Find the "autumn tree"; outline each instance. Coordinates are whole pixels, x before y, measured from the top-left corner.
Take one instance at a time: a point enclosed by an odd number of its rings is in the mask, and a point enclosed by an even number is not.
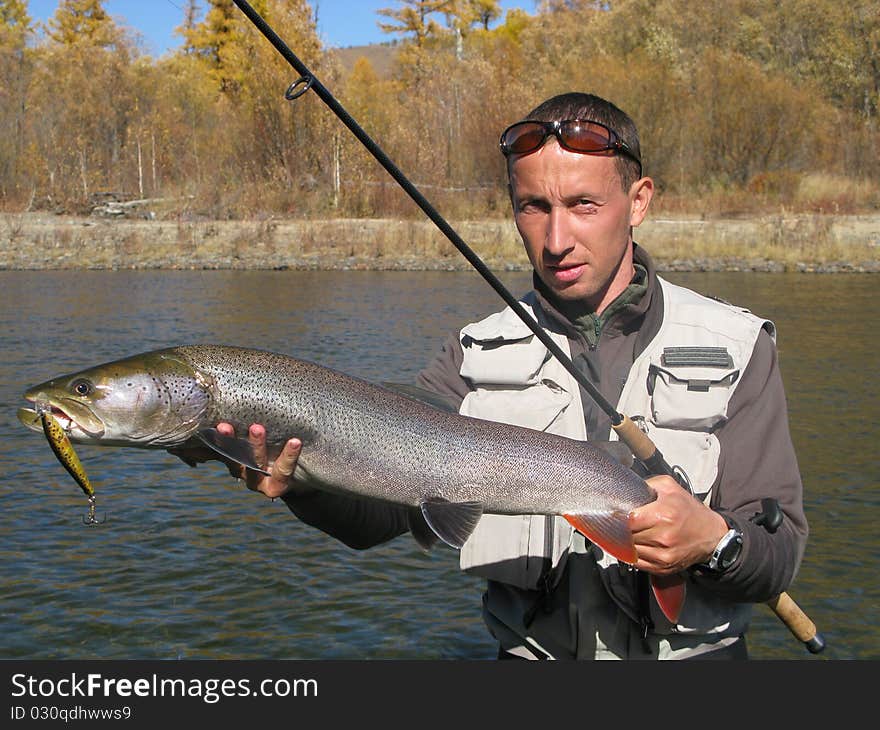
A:
[[[184,14],[182,25],[175,27],[175,33],[183,38],[182,52],[187,55],[191,54],[195,54],[199,51],[194,42],[198,37],[197,27],[201,10],[198,0],[187,0],[183,10]]]
[[[234,71],[230,68],[226,57],[228,48],[240,39],[241,14],[231,0],[208,0],[209,7],[204,19],[199,23],[194,22],[198,9],[193,1],[188,5],[185,13],[184,24],[176,30],[184,39],[184,52],[196,55],[204,61],[220,90],[229,90],[234,84]]]
[[[381,77],[367,57],[361,55],[354,63],[350,72],[344,80],[340,99],[350,114],[380,147],[390,150],[396,146],[396,129],[400,122],[399,115],[395,114],[394,103],[400,93],[400,86],[395,80]],[[349,206],[358,215],[378,215],[387,196],[382,193],[388,185],[395,185],[387,176],[375,160],[358,140],[345,130],[341,129],[337,133],[339,153],[341,204]]]
[[[201,60],[182,52],[159,61],[149,74],[144,70],[138,84],[146,104],[152,98],[149,120],[142,121],[149,133],[150,157],[150,177],[152,189],[165,195],[179,196],[181,200],[216,201],[216,196],[211,192],[219,180],[226,180],[222,172],[231,160],[227,133],[229,109],[219,101],[219,93]]]
[[[114,46],[121,38],[121,32],[107,13],[103,5],[104,0],[62,0],[55,14],[48,22],[48,37],[57,44],[68,47],[93,47],[106,48]]]
[[[40,49],[40,64],[30,99],[35,111],[36,138],[42,151],[50,194],[66,200],[78,188],[84,202],[95,189],[113,187],[120,183],[121,163],[130,109],[128,74],[134,51],[133,43],[106,12],[101,0],[63,0],[48,23],[46,46]]]
[[[498,0],[470,0],[469,4],[470,8],[471,14],[475,22],[481,26],[483,30],[488,31],[490,23],[501,17],[501,9]]]
[[[27,0],[0,0],[0,45],[4,50],[8,49],[19,50],[23,49],[28,38],[33,31],[31,19],[27,11]]]
[[[232,143],[236,146],[237,173],[249,182],[260,181],[268,185],[279,204],[296,211],[306,203],[319,205],[327,196],[311,195],[321,185],[332,186],[333,154],[332,130],[336,124],[315,94],[307,93],[293,101],[285,101],[284,94],[296,77],[289,65],[266,39],[243,16],[234,31],[234,40],[227,45],[223,58],[228,73],[236,82],[227,95],[231,114],[236,118]],[[323,56],[311,7],[306,0],[264,0],[253,6],[305,64],[320,76],[331,70]],[[269,196],[261,196],[264,205]]]
[[[32,21],[27,11],[27,4],[22,0],[0,0],[0,199],[18,198],[22,196],[23,173],[27,163],[24,157],[25,144],[26,96],[32,70],[27,44],[33,33]]]
[[[487,30],[490,22],[500,16],[500,8],[496,0],[448,0],[442,5],[441,10],[446,20],[446,24],[455,39],[455,53],[458,60],[463,59],[464,49],[464,40],[474,26],[482,26],[483,31]]]
[[[717,3],[694,3],[689,0],[541,0],[533,14],[512,9],[500,24],[497,0],[402,0],[378,14],[381,29],[396,39],[393,72],[387,77],[362,58],[345,75],[340,53],[321,49],[312,4],[304,0],[252,0],[255,8],[343,102],[396,163],[448,213],[479,215],[506,211],[505,167],[497,145],[499,131],[551,94],[572,90],[593,91],[630,112],[640,129],[646,171],[656,179],[660,201],[677,199],[692,207],[695,199],[788,204],[802,176],[844,176],[880,189],[880,19],[875,0],[729,0],[720,14]],[[61,0],[43,35],[36,34],[25,0],[0,0],[0,199],[6,206],[44,200],[82,205],[97,189],[177,199],[211,217],[245,216],[260,211],[294,214],[418,215],[418,211],[312,92],[288,103],[282,95],[297,75],[229,0],[182,0],[180,6],[182,49],[159,59],[140,57],[132,38],[111,19],[102,0]]]
[[[408,42],[421,49],[425,46],[429,38],[438,34],[441,27],[432,16],[444,9],[450,0],[399,0],[403,7],[398,8],[383,8],[376,11],[379,15],[390,19],[395,22],[379,22],[378,26],[385,33],[400,35]]]

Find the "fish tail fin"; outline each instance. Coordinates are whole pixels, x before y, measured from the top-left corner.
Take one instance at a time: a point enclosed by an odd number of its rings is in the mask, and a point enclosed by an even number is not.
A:
[[[628,524],[628,514],[622,511],[614,511],[605,513],[563,514],[564,518],[570,523],[572,527],[619,561],[629,564],[634,564],[637,560],[637,554],[631,531]]]
[[[666,576],[656,575],[651,575],[651,585],[656,600],[662,612],[671,623],[677,623],[686,597],[686,583],[680,574]]]

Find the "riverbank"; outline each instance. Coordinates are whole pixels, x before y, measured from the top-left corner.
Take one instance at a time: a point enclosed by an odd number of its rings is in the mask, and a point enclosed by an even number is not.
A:
[[[303,220],[269,218],[251,221],[112,219],[52,215],[46,213],[0,213],[0,270],[87,269],[283,269],[466,270],[470,265],[430,221],[363,219]],[[880,272],[880,214],[872,215],[778,215],[743,218],[655,217],[636,230],[636,240],[651,252],[661,270],[673,271]],[[489,267],[498,270],[525,270],[529,266],[513,223],[507,220],[450,222],[458,233]]]

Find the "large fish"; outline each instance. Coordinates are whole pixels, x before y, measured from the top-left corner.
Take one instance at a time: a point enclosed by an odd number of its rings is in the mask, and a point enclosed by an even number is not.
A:
[[[628,525],[629,512],[657,498],[645,482],[605,451],[588,443],[511,425],[481,420],[441,410],[402,394],[303,360],[258,350],[208,345],[176,347],[144,353],[51,380],[28,390],[24,397],[42,409],[49,408],[72,442],[157,449],[177,449],[203,445],[255,468],[247,441],[221,436],[214,427],[221,420],[232,424],[243,435],[252,422],[266,426],[268,451],[273,459],[288,438],[296,436],[304,443],[294,477],[320,489],[376,498],[408,507],[413,536],[426,548],[438,538],[460,549],[484,513],[562,515],[581,533],[622,562],[634,563],[638,557]],[[684,600],[684,581],[651,578],[660,609],[674,623]],[[38,430],[32,411],[20,409],[22,423]]]

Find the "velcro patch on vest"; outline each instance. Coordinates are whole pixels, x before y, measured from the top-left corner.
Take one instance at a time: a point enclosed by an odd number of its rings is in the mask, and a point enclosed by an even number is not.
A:
[[[684,346],[680,347],[665,347],[661,357],[661,362],[664,366],[675,367],[710,367],[729,368],[733,366],[733,360],[726,347],[693,347]]]

